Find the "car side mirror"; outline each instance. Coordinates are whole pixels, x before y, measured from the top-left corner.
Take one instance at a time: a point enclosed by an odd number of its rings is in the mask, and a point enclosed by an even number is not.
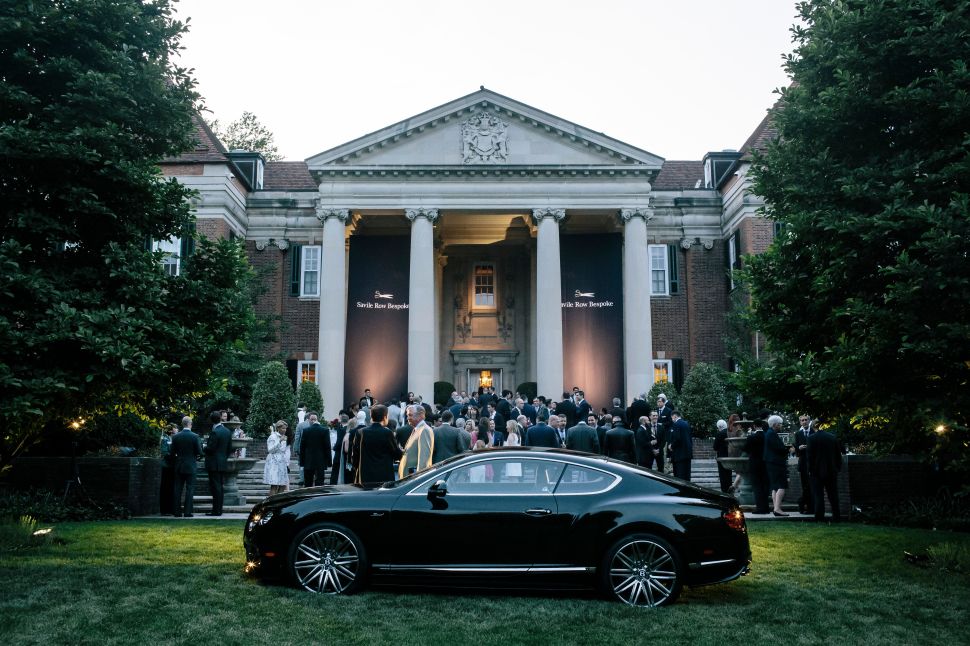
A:
[[[429,488],[427,496],[429,500],[443,499],[447,493],[447,485],[446,481],[442,479],[437,481]]]

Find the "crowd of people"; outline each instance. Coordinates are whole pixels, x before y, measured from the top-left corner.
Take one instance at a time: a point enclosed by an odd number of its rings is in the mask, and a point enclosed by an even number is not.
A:
[[[620,399],[613,399],[613,408],[595,412],[578,387],[557,401],[538,395],[529,401],[516,393],[485,388],[471,396],[453,391],[449,403],[437,409],[412,394],[380,404],[367,389],[357,404],[345,408],[326,430],[315,411],[307,411],[295,432],[292,444],[293,455],[298,455],[304,485],[321,484],[319,465],[329,468],[331,484],[381,482],[403,477],[463,452],[502,446],[532,446],[570,449],[600,454],[661,471],[669,468],[675,476],[689,480],[693,452],[690,426],[661,393],[653,410],[642,393],[629,407],[622,407]]]
[[[781,506],[789,486],[788,471],[788,457],[794,455],[797,459],[801,493],[797,502],[799,513],[810,514],[817,520],[824,520],[824,503],[827,496],[832,512],[832,522],[839,522],[840,514],[837,480],[842,464],[843,448],[834,434],[821,429],[822,421],[803,414],[799,416],[799,428],[795,431],[790,445],[782,441],[783,417],[764,410],[754,421],[738,415],[731,415],[727,421],[719,420],[713,447],[717,457],[735,457],[742,452],[747,455],[749,484],[754,498],[755,513],[788,516]],[[721,490],[725,492],[739,492],[741,484],[740,473],[732,479],[732,472],[719,463],[718,467]],[[727,439],[732,437],[745,439],[733,451]]]
[[[693,442],[690,424],[662,393],[653,408],[643,392],[627,408],[615,397],[611,407],[595,411],[577,386],[557,401],[541,396],[526,398],[507,390],[499,394],[489,387],[472,394],[453,392],[445,406],[433,407],[412,393],[382,404],[368,391],[329,424],[322,424],[318,413],[300,406],[297,427],[290,433],[287,422],[281,419],[269,428],[263,478],[272,495],[288,490],[291,456],[298,459],[301,485],[380,483],[407,476],[460,453],[500,446],[526,446],[564,448],[602,455],[690,480]],[[824,498],[827,494],[835,521],[839,520],[837,478],[841,465],[842,448],[833,434],[818,429],[820,422],[802,414],[791,445],[782,441],[783,419],[764,410],[755,421],[736,414],[718,422],[713,447],[718,458],[747,454],[749,484],[755,500],[755,513],[787,516],[781,507],[788,487],[788,456],[796,455],[802,488],[798,503],[799,512],[824,517]],[[192,430],[192,418],[184,417],[181,430],[173,423],[161,440],[164,461],[161,510],[176,516],[193,516],[192,498],[197,460],[204,455],[214,507],[207,515],[222,515],[224,479],[233,436],[226,427],[227,411],[215,411],[210,418],[214,427],[204,443]],[[742,477],[718,463],[720,489],[726,493],[738,493]],[[730,443],[728,438],[744,438],[744,442]]]

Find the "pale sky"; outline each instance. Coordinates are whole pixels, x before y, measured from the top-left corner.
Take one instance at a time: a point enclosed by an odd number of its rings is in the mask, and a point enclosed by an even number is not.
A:
[[[777,98],[772,91],[788,83],[781,57],[792,49],[790,27],[795,21],[795,0],[516,0],[445,1],[425,0],[179,0],[178,15],[191,18],[180,64],[193,68],[207,107],[224,124],[251,110],[272,132],[285,159],[300,160],[478,90],[479,85],[668,159],[699,159],[708,151],[739,148]]]

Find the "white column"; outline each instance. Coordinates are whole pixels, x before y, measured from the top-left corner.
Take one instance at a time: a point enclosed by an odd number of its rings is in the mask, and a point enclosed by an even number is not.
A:
[[[347,286],[345,227],[349,219],[349,209],[324,208],[318,203],[315,215],[323,224],[320,293],[320,311],[318,357],[318,369],[320,376],[320,385],[325,409],[332,417],[343,407],[346,330]]]
[[[623,267],[624,349],[625,393],[627,406],[638,395],[649,391],[653,384],[652,354],[652,325],[650,295],[650,268],[648,251],[647,224],[653,216],[652,209],[647,208],[621,209],[620,216],[624,226]]]
[[[563,390],[563,345],[559,224],[565,217],[565,209],[533,209],[533,217],[537,224],[536,283],[535,315],[537,333],[536,346],[536,372],[538,393],[558,400]]]
[[[422,397],[425,402],[432,403],[433,397],[435,341],[435,282],[433,236],[433,223],[438,219],[438,209],[417,208],[404,211],[411,223],[409,298],[408,358],[408,390]]]

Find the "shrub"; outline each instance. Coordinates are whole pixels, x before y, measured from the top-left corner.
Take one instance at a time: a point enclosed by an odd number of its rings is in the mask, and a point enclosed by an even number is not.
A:
[[[38,522],[35,518],[29,515],[24,515],[17,518],[0,518],[0,550],[13,550],[38,546],[49,544],[53,538],[52,528],[37,528]]]
[[[525,400],[530,403],[537,395],[537,382],[530,381],[528,382],[524,382],[518,385],[517,389],[516,389]]]
[[[965,493],[952,494],[944,488],[934,496],[909,498],[890,504],[876,505],[861,512],[864,522],[872,524],[931,529],[961,531],[970,532],[970,496]]]
[[[82,495],[72,495],[65,501],[63,492],[57,492],[30,489],[22,491],[4,490],[0,492],[0,518],[18,518],[28,515],[40,522],[52,522],[129,519],[130,514],[127,508],[115,502],[98,500]]]
[[[276,361],[267,362],[260,370],[245,426],[249,435],[256,437],[267,437],[269,426],[281,419],[287,422],[291,428],[295,428],[296,408],[296,399],[287,370],[283,363]]]
[[[928,553],[931,560],[941,571],[954,572],[970,573],[970,545],[947,542],[939,545],[932,546],[928,548]]]
[[[677,407],[690,423],[694,435],[698,437],[711,437],[716,431],[716,423],[718,419],[726,419],[729,409],[727,392],[723,377],[723,371],[718,367],[711,364],[701,362],[694,365],[685,380]]]
[[[434,384],[434,403],[440,406],[447,404],[452,394],[456,389],[452,383],[446,381],[436,381]]]
[[[297,402],[305,405],[308,412],[313,411],[318,413],[319,419],[324,420],[324,404],[319,386],[314,381],[302,381],[299,385],[297,391]]]

